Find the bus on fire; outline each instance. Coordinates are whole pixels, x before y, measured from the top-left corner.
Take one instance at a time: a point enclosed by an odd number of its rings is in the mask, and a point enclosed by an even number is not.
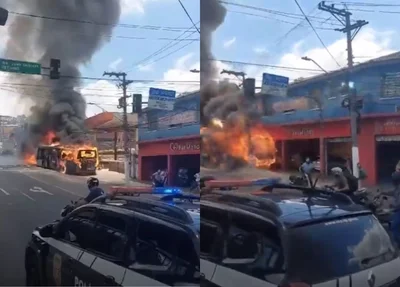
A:
[[[84,175],[95,175],[99,164],[99,159],[97,147],[77,147],[73,146],[71,147],[58,145],[56,146],[43,145],[38,148],[36,156],[36,162],[37,166],[58,171],[65,174]]]

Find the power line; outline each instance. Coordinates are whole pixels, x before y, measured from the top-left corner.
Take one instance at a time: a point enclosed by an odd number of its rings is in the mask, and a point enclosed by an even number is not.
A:
[[[152,61],[150,64],[153,64],[159,61],[164,59],[169,56],[183,49],[193,43],[195,41],[190,41],[192,42],[187,43],[184,45],[174,50],[167,54]]]
[[[294,0],[296,4],[305,18],[308,23],[313,30],[315,34],[319,40],[320,42],[331,57],[336,63],[339,68],[341,68],[340,64],[338,62],[331,53],[321,38],[311,22],[310,21],[306,14],[304,12],[301,6],[298,2],[297,0]]]
[[[182,41],[179,41],[183,39],[181,39],[186,33],[190,32],[190,29],[188,29],[181,34],[172,41],[163,46],[159,49],[143,59],[133,64],[132,67],[135,67],[147,62],[150,59],[162,53],[167,50],[168,50],[177,45]],[[192,35],[197,32],[191,32],[190,34],[186,36],[186,38],[190,37]],[[198,24],[200,22],[197,22],[194,26]],[[132,70],[128,71],[129,72]]]
[[[263,67],[267,67],[279,69],[291,70],[298,71],[302,71],[315,72],[319,74],[321,73],[321,70],[304,68],[298,68],[294,67],[282,66],[266,64],[253,63],[249,62],[245,62],[229,60],[213,59],[208,59],[211,61],[219,61],[225,63],[243,65],[256,66]]]
[[[251,13],[239,11],[235,11],[228,9],[227,11],[231,13],[241,14],[244,15],[257,17],[275,21],[288,24],[294,25],[298,25],[297,23],[280,19],[269,17],[268,16]],[[316,29],[321,30],[334,30],[333,28],[317,27],[315,27]],[[321,22],[325,24],[326,22],[327,21],[323,22]],[[303,26],[305,25],[301,25],[299,26]],[[327,19],[330,20],[330,18]]]
[[[386,3],[380,3],[362,2],[354,2],[336,1],[326,1],[324,2],[334,3],[351,6],[362,6],[379,7],[400,7],[400,4],[393,4],[389,3],[385,4]]]
[[[106,26],[137,29],[154,30],[158,30],[172,32],[179,32],[189,29],[194,30],[194,29],[182,27],[173,27],[163,26],[145,25],[128,24],[118,23],[120,24],[103,23],[90,21],[64,18],[53,17],[40,15],[30,14],[12,11],[9,11],[9,14],[19,16],[26,17],[56,21],[76,23],[83,24],[88,24],[100,26]]]
[[[275,10],[265,8],[256,6],[253,6],[236,3],[225,1],[220,0],[219,2],[224,4],[238,7],[248,9],[255,10],[259,12],[261,11],[264,12],[275,15],[295,19],[301,20],[304,16],[300,14],[286,12]],[[327,19],[320,17],[314,16],[310,16],[310,20],[312,21],[319,20],[323,21]],[[332,23],[332,25],[339,25],[336,23]]]
[[[200,31],[197,26],[192,19],[190,15],[185,7],[181,1],[182,0],[178,0],[178,1],[180,4],[185,13],[193,25],[196,29],[199,34],[200,34]]]

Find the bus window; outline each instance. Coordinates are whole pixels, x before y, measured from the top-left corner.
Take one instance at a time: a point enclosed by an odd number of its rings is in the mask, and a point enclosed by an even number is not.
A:
[[[92,150],[80,150],[78,156],[78,158],[92,158],[90,159],[96,158],[96,151]]]

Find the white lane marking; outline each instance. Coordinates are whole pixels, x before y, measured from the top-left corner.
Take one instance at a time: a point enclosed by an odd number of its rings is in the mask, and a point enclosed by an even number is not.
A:
[[[29,199],[33,201],[37,201],[25,193],[23,192],[20,193]]]
[[[32,176],[25,173],[19,172],[22,174],[32,179],[47,185],[50,186],[50,184],[42,180],[36,178]],[[56,188],[73,195],[76,196],[82,196],[78,194],[63,188],[55,185],[51,185],[51,186]]]
[[[6,195],[10,195],[7,191],[2,188],[0,188],[0,191],[4,193]]]
[[[39,193],[45,193],[50,195],[54,195],[53,194],[47,191],[40,187],[34,186],[36,187],[30,188],[31,193],[32,192]]]

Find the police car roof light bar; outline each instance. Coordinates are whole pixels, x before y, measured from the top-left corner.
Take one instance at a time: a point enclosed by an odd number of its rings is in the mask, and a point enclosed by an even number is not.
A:
[[[265,178],[267,179],[249,180],[213,180],[207,181],[205,182],[205,186],[209,188],[214,188],[233,187],[242,187],[261,186],[266,187],[270,186],[272,187],[279,183],[281,180],[281,178]]]
[[[200,200],[200,196],[196,195],[187,194],[177,193],[179,194],[174,194],[166,195],[161,198],[162,201],[169,201],[174,199],[178,199],[192,201],[198,201]]]
[[[172,187],[161,187],[156,188],[152,187],[134,187],[118,186],[114,186],[110,188],[110,194],[114,196],[119,195],[134,196],[138,196],[141,194],[167,194],[165,195],[174,194],[178,194],[182,192],[182,190],[178,188]]]

